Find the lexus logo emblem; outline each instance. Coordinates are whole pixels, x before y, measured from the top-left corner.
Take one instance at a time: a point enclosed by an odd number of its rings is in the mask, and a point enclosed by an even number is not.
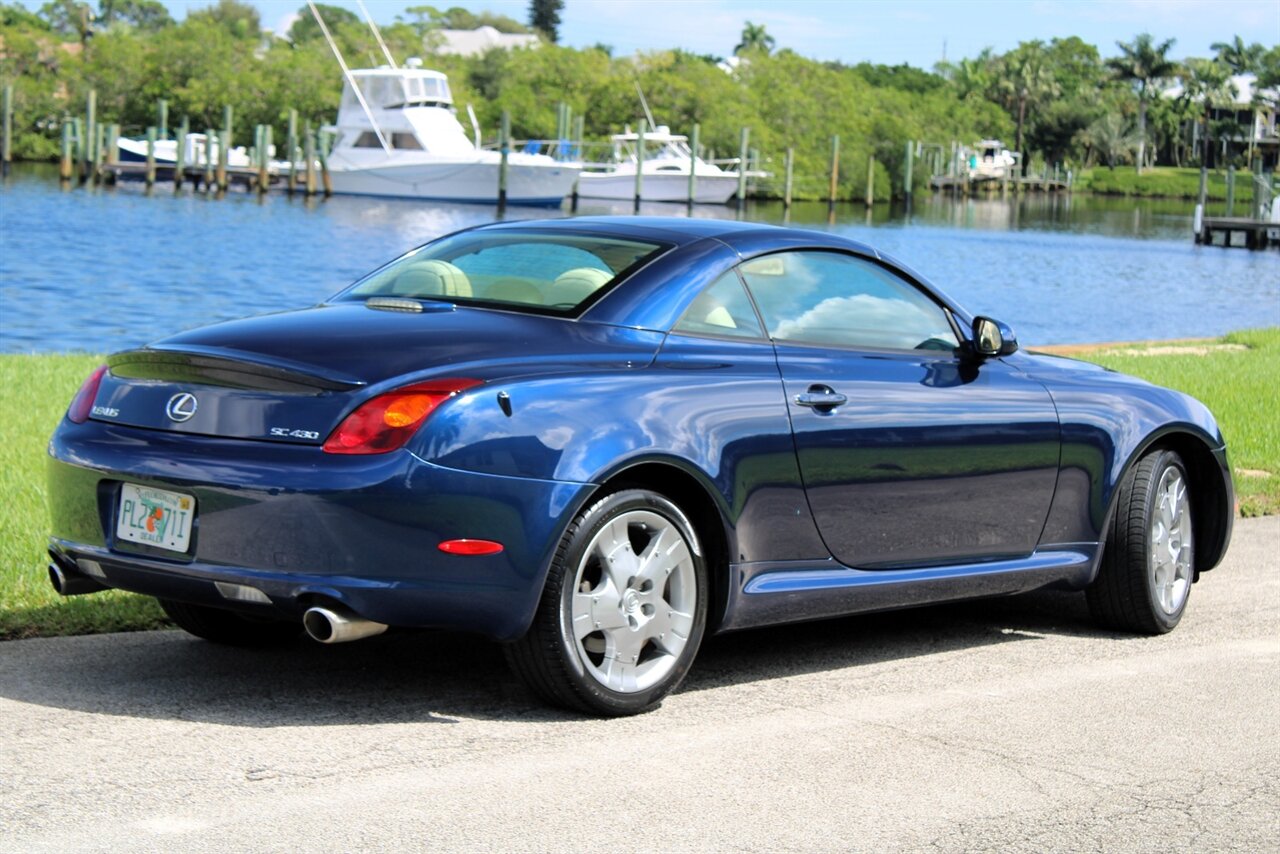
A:
[[[197,412],[198,402],[194,395],[187,393],[179,393],[170,398],[166,406],[166,414],[173,422],[184,422],[190,419]]]

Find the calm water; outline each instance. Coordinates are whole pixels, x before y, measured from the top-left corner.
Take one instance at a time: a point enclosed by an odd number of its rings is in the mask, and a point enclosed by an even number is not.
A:
[[[494,208],[358,198],[305,199],[232,193],[220,200],[160,186],[148,197],[140,187],[60,189],[52,169],[20,166],[0,187],[0,352],[113,351],[187,328],[229,318],[313,304],[405,250],[450,230],[495,219]],[[1023,342],[1060,343],[1214,335],[1243,327],[1280,324],[1280,253],[1195,246],[1191,238],[1189,203],[1035,196],[1016,202],[921,199],[910,212],[842,206],[830,222],[825,204],[797,205],[785,224],[826,229],[870,243],[913,267],[972,310],[996,316],[1014,326]],[[749,205],[747,219],[784,224],[780,204]],[[630,213],[630,206],[583,202],[579,214]],[[685,216],[683,205],[646,205],[642,213]],[[734,218],[732,207],[701,206],[694,216]],[[507,218],[565,216],[566,212],[516,209]]]

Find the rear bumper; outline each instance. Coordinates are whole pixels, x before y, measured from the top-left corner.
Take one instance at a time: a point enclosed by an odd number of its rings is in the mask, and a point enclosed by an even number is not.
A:
[[[64,566],[92,560],[104,585],[156,596],[274,616],[296,617],[317,601],[339,602],[369,620],[400,626],[433,627],[472,631],[503,641],[522,635],[531,622],[555,542],[590,485],[471,473],[430,464],[405,451],[366,457],[327,456],[318,448],[187,436],[90,422],[78,426],[64,420],[49,446],[48,474],[52,529],[50,552]],[[189,553],[179,555],[115,539],[120,486],[125,482],[191,494],[197,503]],[[438,550],[440,541],[462,537],[490,539],[504,544],[502,553],[484,556],[452,556]],[[226,585],[242,585],[260,591],[270,603],[228,598]]]

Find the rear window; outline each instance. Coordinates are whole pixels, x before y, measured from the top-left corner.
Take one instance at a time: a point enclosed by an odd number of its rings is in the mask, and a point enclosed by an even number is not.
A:
[[[362,280],[339,296],[342,300],[387,297],[437,300],[553,314],[574,315],[668,246],[663,244],[599,236],[504,231],[463,233],[418,248]]]

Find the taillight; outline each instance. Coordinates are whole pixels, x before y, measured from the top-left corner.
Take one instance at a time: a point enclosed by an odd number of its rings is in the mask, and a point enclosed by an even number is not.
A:
[[[330,435],[323,446],[324,452],[342,454],[377,454],[389,452],[403,446],[436,407],[461,391],[479,384],[480,380],[460,378],[446,378],[419,383],[382,394],[367,401],[350,414]]]
[[[70,403],[66,416],[74,423],[82,423],[88,420],[103,377],[108,369],[108,366],[104,364],[95,369],[84,382]]]

